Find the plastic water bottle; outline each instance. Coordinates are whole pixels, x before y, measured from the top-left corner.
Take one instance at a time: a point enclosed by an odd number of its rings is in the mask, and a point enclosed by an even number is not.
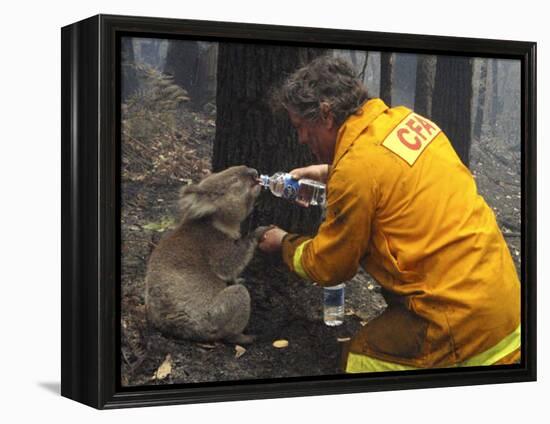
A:
[[[278,172],[271,176],[265,175],[260,175],[259,180],[260,185],[271,191],[273,195],[284,198],[288,200],[294,201],[302,206],[307,207],[311,205],[316,206],[324,206],[326,197],[325,193],[326,189],[325,184],[309,179],[301,179],[299,180],[293,179],[289,173]]]
[[[323,292],[323,317],[324,323],[328,326],[338,326],[344,323],[345,307],[345,283],[342,283],[335,286],[324,287]]]

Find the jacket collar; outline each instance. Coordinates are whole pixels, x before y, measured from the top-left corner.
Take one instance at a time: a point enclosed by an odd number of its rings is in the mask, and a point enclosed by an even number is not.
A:
[[[373,98],[365,102],[357,113],[350,116],[344,122],[338,132],[335,147],[335,153],[331,169],[333,168],[358,137],[377,117],[388,109],[388,107],[380,98]]]

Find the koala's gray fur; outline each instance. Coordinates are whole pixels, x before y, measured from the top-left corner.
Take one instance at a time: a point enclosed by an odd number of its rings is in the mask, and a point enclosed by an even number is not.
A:
[[[258,241],[267,228],[259,227],[249,237],[241,238],[240,225],[252,210],[261,188],[257,183],[257,170],[238,165],[208,176],[199,183],[184,187],[181,192],[180,205],[182,217],[176,229],[161,240],[149,259],[146,281],[146,304],[150,323],[163,332],[179,338],[207,341],[222,340],[227,342],[242,343],[252,343],[252,337],[242,334],[250,318],[250,295],[242,284],[228,285],[229,281],[239,283],[239,275],[252,258]]]

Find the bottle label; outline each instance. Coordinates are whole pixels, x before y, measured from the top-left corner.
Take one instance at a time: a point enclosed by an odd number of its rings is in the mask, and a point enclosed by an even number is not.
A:
[[[284,177],[284,181],[283,198],[291,200],[295,200],[296,197],[298,192],[299,187],[299,183],[298,180],[293,179],[290,175]]]

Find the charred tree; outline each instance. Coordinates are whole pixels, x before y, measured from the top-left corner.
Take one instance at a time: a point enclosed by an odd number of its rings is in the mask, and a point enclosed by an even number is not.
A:
[[[214,100],[215,92],[215,87],[211,86],[215,79],[216,49],[215,44],[192,41],[171,40],[168,47],[164,72],[173,77],[174,82],[185,89],[191,99],[191,105],[196,109],[200,108],[207,102]]]
[[[133,39],[130,37],[122,37],[121,42],[121,69],[122,75],[121,80],[122,84],[121,91],[121,99],[124,103],[138,88],[138,78],[135,63],[135,57],[133,43]]]
[[[486,102],[487,73],[488,59],[482,59],[480,60],[479,81],[479,88],[477,100],[477,105],[475,118],[473,130],[473,135],[474,139],[479,140],[481,139],[483,123],[484,121],[484,114]]]
[[[356,68],[358,63],[357,55],[357,51],[355,50],[350,50],[350,56],[351,62],[354,68]]]
[[[416,113],[427,117],[431,116],[432,97],[436,70],[436,65],[437,61],[436,56],[426,55],[419,55],[418,57],[416,73],[415,94],[415,102],[414,109]]]
[[[417,55],[402,53],[394,53],[393,70],[392,99],[393,105],[403,105],[414,109],[414,94],[416,81]]]
[[[367,70],[368,66],[369,52],[367,51],[366,50],[362,68],[358,76],[358,77],[362,82],[366,83],[367,77]]]
[[[160,46],[161,40],[155,39],[138,39],[139,51],[139,55],[140,61],[149,65],[154,68],[161,69],[161,63]]]
[[[195,88],[198,77],[199,45],[197,41],[187,41],[171,40],[168,46],[166,61],[164,72],[173,77],[174,82],[184,88],[188,92],[193,102],[196,92]]]
[[[471,117],[472,85],[472,59],[464,57],[438,56],[437,61],[436,74],[433,93],[431,118],[447,135],[459,157],[465,165],[469,166],[469,154],[471,142]]]
[[[380,97],[387,105],[391,107],[392,101],[393,70],[394,54],[387,52],[381,53],[380,74]]]
[[[491,64],[491,105],[490,124],[493,136],[497,135],[497,121],[500,109],[500,102],[498,82],[499,75],[498,68],[498,59],[492,59]]]
[[[296,133],[289,120],[286,112],[275,113],[270,106],[271,92],[280,85],[285,77],[317,56],[325,52],[322,50],[290,47],[244,44],[221,43],[218,50],[216,135],[213,152],[212,167],[215,172],[231,166],[243,164],[255,168],[261,173],[270,175],[277,171],[290,170],[294,168],[314,163],[314,159],[307,148],[298,143]],[[292,232],[315,233],[321,216],[318,208],[303,208],[275,197],[265,191],[261,196],[248,225],[252,227],[257,225],[274,224]]]

